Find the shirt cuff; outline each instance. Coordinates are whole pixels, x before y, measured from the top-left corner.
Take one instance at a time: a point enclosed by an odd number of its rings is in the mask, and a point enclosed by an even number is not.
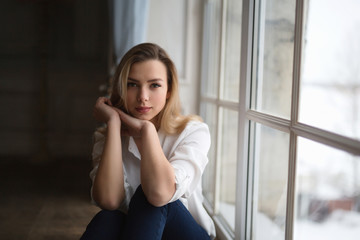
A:
[[[188,186],[190,183],[190,178],[187,174],[183,169],[175,168],[174,167],[175,177],[175,184],[176,190],[173,196],[169,202],[173,202],[177,200],[182,197],[188,197],[186,193],[188,188]]]

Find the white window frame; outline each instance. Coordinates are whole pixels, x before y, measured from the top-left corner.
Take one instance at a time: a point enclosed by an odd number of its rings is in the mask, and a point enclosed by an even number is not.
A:
[[[285,239],[293,239],[293,232],[295,197],[295,190],[297,143],[297,138],[301,137],[339,149],[354,155],[360,156],[360,141],[338,134],[311,126],[298,122],[299,99],[301,64],[303,21],[305,5],[304,0],[296,0],[296,6],[293,72],[291,113],[290,120],[278,117],[253,110],[250,107],[251,95],[251,84],[253,72],[253,67],[254,27],[254,14],[257,7],[257,1],[253,0],[243,0],[241,44],[240,79],[240,94],[238,103],[229,101],[221,100],[222,89],[219,87],[217,98],[206,97],[202,95],[200,99],[200,103],[211,103],[217,106],[217,111],[222,107],[238,111],[239,116],[238,129],[238,145],[237,162],[235,230],[233,233],[230,229],[218,215],[219,191],[219,175],[218,166],[215,170],[215,192],[214,207],[209,204],[205,204],[208,210],[213,217],[217,228],[218,239],[252,239],[251,232],[251,217],[253,182],[253,168],[251,144],[248,142],[254,137],[251,128],[251,122],[260,124],[289,134],[288,184],[287,197]],[[220,55],[219,85],[222,86],[223,79],[226,29],[226,12],[227,0],[222,0],[222,21]],[[216,147],[215,154],[217,160],[219,157],[219,146],[221,146],[220,131],[221,117],[216,124],[217,130],[216,142],[212,145]],[[205,41],[209,26],[205,16],[204,31],[204,41],[203,61],[206,61],[206,50],[208,46]],[[207,76],[206,69],[202,69],[202,84],[204,84]],[[217,166],[219,165],[219,161],[215,160]],[[204,4],[208,3],[210,0],[206,0]]]

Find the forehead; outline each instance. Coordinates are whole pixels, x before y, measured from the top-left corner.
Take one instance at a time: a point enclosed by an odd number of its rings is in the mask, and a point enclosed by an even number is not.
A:
[[[159,78],[163,80],[166,80],[167,76],[167,72],[165,64],[158,60],[147,60],[145,61],[133,63],[131,67],[129,73],[129,77],[134,78],[138,80],[147,80],[155,78]]]

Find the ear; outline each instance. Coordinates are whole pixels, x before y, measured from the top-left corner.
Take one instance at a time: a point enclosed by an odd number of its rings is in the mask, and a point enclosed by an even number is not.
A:
[[[169,99],[171,95],[171,93],[172,92],[168,91],[166,97],[166,99]]]

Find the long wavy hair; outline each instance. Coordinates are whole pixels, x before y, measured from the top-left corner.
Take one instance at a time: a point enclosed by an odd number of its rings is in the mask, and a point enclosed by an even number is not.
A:
[[[167,72],[167,78],[168,90],[171,96],[167,99],[164,107],[156,117],[157,121],[155,125],[169,134],[173,134],[180,133],[185,127],[189,120],[195,120],[201,121],[200,117],[195,115],[183,116],[181,113],[181,107],[179,95],[179,88],[177,72],[174,64],[164,49],[157,45],[152,43],[143,43],[133,47],[125,54],[117,67],[112,83],[111,94],[110,98],[112,105],[128,113],[127,101],[126,103],[128,76],[132,65],[135,63],[151,60],[156,60],[160,61],[165,65]]]

